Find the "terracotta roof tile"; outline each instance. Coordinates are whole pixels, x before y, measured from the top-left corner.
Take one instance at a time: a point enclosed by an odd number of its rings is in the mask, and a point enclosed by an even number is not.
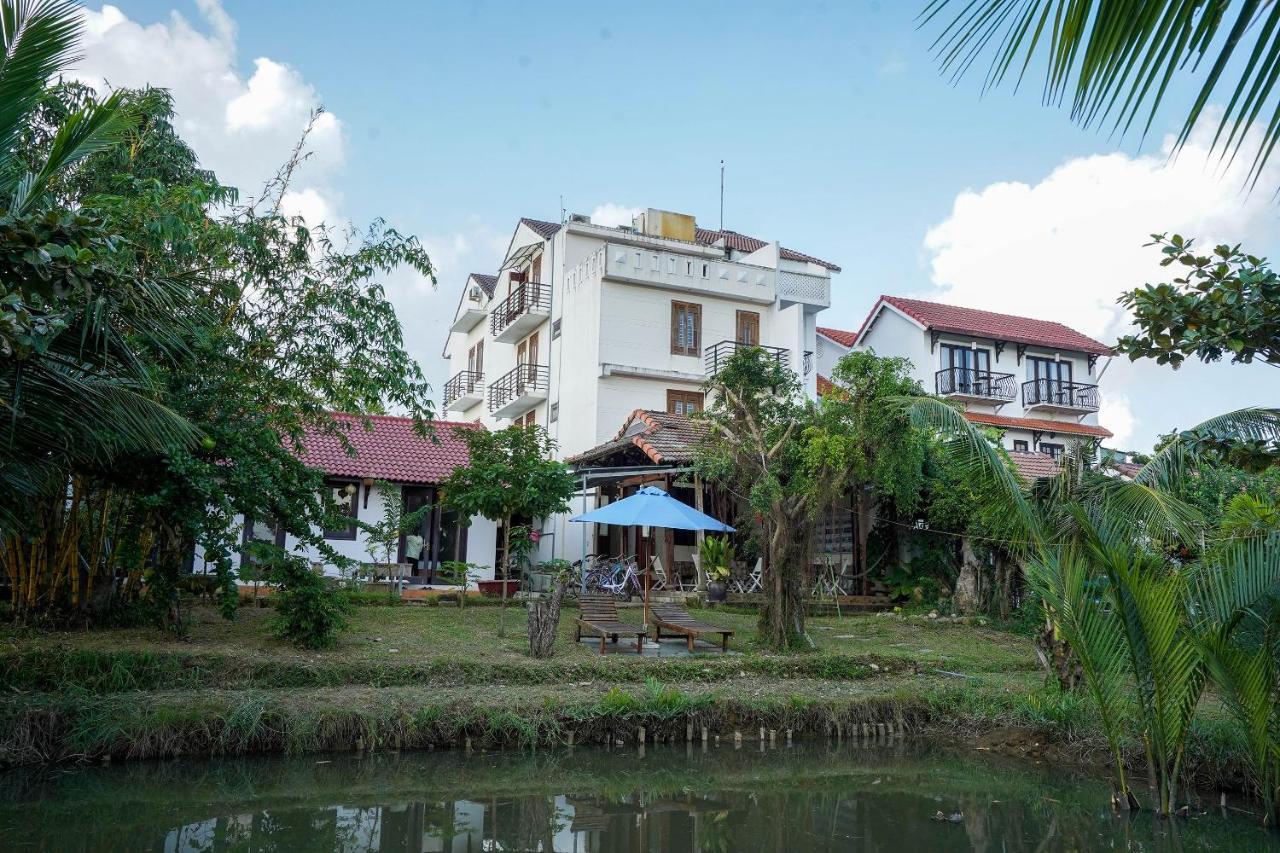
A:
[[[453,433],[456,427],[482,429],[478,424],[441,421],[433,421],[435,440],[417,435],[411,418],[388,416],[370,416],[371,429],[365,430],[358,415],[334,413],[334,420],[346,426],[346,436],[356,453],[354,457],[345,450],[337,437],[312,430],[305,434],[300,458],[307,464],[331,475],[358,478],[370,477],[399,483],[434,484],[445,480],[456,467],[467,464],[469,456],[466,445]]]
[[[726,246],[734,250],[747,253],[753,252],[767,245],[767,241],[745,235],[729,230],[719,230],[695,228],[695,242],[706,245],[712,245],[723,239]],[[783,247],[779,253],[782,258],[802,262],[814,263],[835,272],[840,272],[840,267],[833,263]]]
[[[1028,482],[1043,478],[1052,477],[1058,473],[1058,466],[1056,461],[1046,453],[1037,452],[1009,451],[1009,456],[1022,479]]]
[[[546,221],[523,217],[520,222],[526,225],[538,234],[545,239],[549,239],[559,231],[562,226],[560,224]]]
[[[1110,355],[1113,351],[1110,347],[1060,323],[918,300],[882,295],[867,317],[858,333],[858,339],[867,331],[883,304],[891,305],[927,328],[933,330],[1100,355]]]
[[[819,396],[827,396],[835,387],[833,383],[824,375],[818,374],[816,378],[816,391]]]
[[[816,332],[846,347],[854,347],[858,333],[836,329],[828,327],[817,327]]]
[[[570,464],[604,459],[616,452],[636,447],[655,464],[680,464],[692,461],[696,453],[696,445],[707,430],[704,425],[685,416],[663,411],[636,409],[629,417],[615,438],[566,460]]]
[[[974,412],[965,412],[964,417],[971,422],[1005,428],[1014,428],[1034,431],[1051,432],[1060,434],[1107,438],[1112,437],[1113,433],[1103,427],[1067,421],[1057,421],[1042,419],[1013,417]]]

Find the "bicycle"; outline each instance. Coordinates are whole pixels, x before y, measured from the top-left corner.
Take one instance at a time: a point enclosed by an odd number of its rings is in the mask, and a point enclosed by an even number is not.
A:
[[[634,557],[630,557],[625,560],[615,563],[613,571],[609,578],[601,582],[601,590],[617,597],[629,598],[633,595],[642,592],[642,586]]]

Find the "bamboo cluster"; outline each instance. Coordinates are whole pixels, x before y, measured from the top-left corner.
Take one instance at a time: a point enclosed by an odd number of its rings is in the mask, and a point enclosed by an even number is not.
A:
[[[69,479],[64,494],[33,505],[29,530],[9,531],[0,542],[0,571],[7,580],[11,604],[19,618],[60,612],[79,612],[92,608],[96,596],[107,588],[109,594],[133,601],[142,590],[145,567],[157,535],[148,513],[138,511],[135,500],[96,484],[89,478],[77,475]]]

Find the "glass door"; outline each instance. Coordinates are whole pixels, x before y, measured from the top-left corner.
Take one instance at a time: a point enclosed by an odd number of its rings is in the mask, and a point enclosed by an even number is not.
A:
[[[990,395],[990,354],[988,350],[962,346],[943,344],[943,366],[948,372],[949,392]]]
[[[426,511],[413,528],[401,534],[398,555],[398,562],[411,564],[410,575],[420,583],[431,583],[434,579],[432,555],[435,544],[434,528],[435,510]],[[406,515],[434,503],[434,491],[431,487],[407,486],[402,489],[403,510]]]
[[[1029,361],[1037,395],[1038,402],[1068,405],[1072,403],[1072,362],[1057,361],[1045,358],[1031,357]]]

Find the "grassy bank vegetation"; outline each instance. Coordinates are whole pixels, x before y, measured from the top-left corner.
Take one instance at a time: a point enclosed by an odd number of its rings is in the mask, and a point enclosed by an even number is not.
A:
[[[1013,751],[1068,763],[1106,762],[1106,746],[1087,698],[1046,687],[1030,638],[970,624],[880,616],[816,618],[809,625],[819,648],[811,654],[774,655],[754,646],[751,614],[716,613],[715,620],[740,631],[729,656],[710,651],[690,657],[642,658],[624,653],[604,656],[572,643],[572,610],[561,624],[561,653],[548,662],[529,659],[517,629],[499,639],[496,609],[404,606],[356,609],[352,628],[334,649],[306,653],[272,635],[269,610],[243,609],[236,623],[223,622],[215,612],[194,611],[189,639],[176,643],[147,628],[48,633],[12,630],[0,644],[0,764],[67,760],[399,748],[520,748],[575,743],[634,742],[642,725],[650,738],[684,740],[687,725],[728,741],[736,730],[753,740],[761,727],[798,738],[861,737],[863,723],[874,737],[877,723],[916,734],[938,732],[984,739],[994,730],[1025,728],[1033,733],[1012,743]],[[1207,784],[1238,781],[1242,746],[1212,702],[1196,718],[1191,745],[1194,777]],[[1140,764],[1141,745],[1133,742],[1126,753]],[[989,743],[997,750],[1011,746],[998,736]],[[640,611],[623,609],[623,616],[639,622]]]

